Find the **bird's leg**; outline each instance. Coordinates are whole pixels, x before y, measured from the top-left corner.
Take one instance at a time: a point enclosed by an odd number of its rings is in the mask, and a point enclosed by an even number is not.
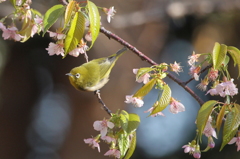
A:
[[[101,98],[100,94],[100,90],[96,90],[94,93],[96,94],[100,104],[102,104],[102,109],[106,111],[110,116],[112,116],[111,111],[105,104]]]

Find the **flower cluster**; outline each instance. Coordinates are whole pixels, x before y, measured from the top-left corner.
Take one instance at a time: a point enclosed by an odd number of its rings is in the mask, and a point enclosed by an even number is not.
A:
[[[151,79],[153,78],[161,78],[159,79],[165,78],[166,74],[164,73],[167,71],[168,67],[166,63],[164,63],[159,65],[156,70],[153,69],[155,68],[147,68],[137,69],[133,69],[133,73],[136,74],[136,82],[145,84],[146,85],[147,85],[155,79]],[[171,97],[169,101],[169,106],[170,104],[169,111],[174,114],[185,111],[185,108],[183,104]],[[140,97],[135,95],[127,95],[126,98],[125,103],[131,103],[136,107],[142,107],[144,103],[143,98],[143,96]],[[155,117],[159,115],[164,116],[166,116],[160,111],[161,112],[151,113],[156,109],[154,108],[159,107],[159,103],[157,100],[154,105],[150,108],[147,110],[143,112],[146,113],[150,112],[152,117]],[[171,70],[177,73],[182,71],[181,66],[177,63],[175,62],[174,64],[170,64]],[[163,87],[163,83],[160,79],[159,81],[160,82],[156,84],[159,88]],[[158,71],[158,73],[151,73],[151,71],[156,71],[157,69]],[[139,91],[141,92],[145,92],[144,88],[142,87],[143,90],[140,89]]]
[[[184,152],[186,153],[190,153],[188,154],[193,155],[194,158],[199,159],[201,157],[201,153],[199,144],[196,144],[196,140],[194,140],[190,143],[187,144],[189,145],[185,145],[181,147],[184,148]]]
[[[207,94],[209,93],[210,94],[213,96],[214,95],[220,95],[222,97],[229,96],[233,96],[237,94],[238,94],[238,88],[235,87],[237,86],[233,83],[234,79],[229,80],[229,81],[225,79],[224,82],[220,83],[213,88],[208,91]]]
[[[201,67],[196,65],[195,63],[199,61],[198,60],[201,55],[202,54],[195,54],[195,52],[193,52],[191,56],[188,57],[189,61],[188,59],[188,64],[191,66],[189,70],[190,70],[189,74],[197,81],[199,80],[199,74]]]
[[[212,121],[212,120],[211,116],[210,116],[205,126],[203,133],[207,138],[208,136],[208,147],[210,148],[214,148],[215,146],[215,144],[212,137],[216,138],[217,140],[216,132],[214,128],[213,128],[211,123]],[[184,148],[184,152],[186,153],[190,153],[188,154],[193,155],[193,157],[197,159],[201,158],[200,144],[196,144],[196,140],[194,140],[190,143],[187,144],[189,145],[185,145],[181,148]]]
[[[52,32],[45,29],[47,28],[43,28],[43,17],[39,12],[35,10],[30,8],[31,0],[16,0],[14,3],[15,10],[11,15],[7,16],[0,20],[0,28],[3,32],[2,36],[4,40],[11,39],[15,41],[19,41],[24,42],[35,35],[36,33],[40,33],[41,31],[50,33],[48,35],[57,41],[55,42],[50,42],[48,47],[46,49],[50,56],[55,55],[59,55],[64,56],[68,53],[68,54],[77,58],[80,54],[84,54],[87,61],[88,61],[88,57],[86,52],[89,48],[87,42],[92,42],[92,37],[90,29],[86,34],[84,39],[83,37],[75,46],[71,46],[71,49],[67,50],[68,52],[66,52],[65,47],[66,42],[65,42],[71,25],[64,24],[64,28],[58,28],[56,32]],[[103,7],[103,11],[107,14],[107,19],[109,24],[116,12],[113,6],[108,9]],[[4,22],[8,16],[12,16],[11,18],[13,22],[10,26],[5,26]],[[21,31],[15,25],[15,20],[19,20],[23,22]],[[87,17],[86,20],[85,27],[90,28],[90,23]],[[6,0],[1,0],[0,3],[5,1]],[[50,19],[48,24],[52,23]],[[78,4],[75,3],[76,7]],[[77,47],[73,49],[72,47]],[[47,27],[46,24],[44,26]],[[70,35],[70,37],[72,36],[74,35]],[[73,19],[73,17],[70,18]],[[68,23],[70,22],[65,22]]]
[[[23,42],[27,40],[28,38],[32,37],[37,33],[38,33],[42,30],[43,26],[43,22],[42,17],[37,14],[30,9],[31,0],[24,1],[24,2],[21,0],[17,0],[16,3],[16,10],[18,11],[13,13],[14,16],[11,17],[12,21],[12,24],[9,26],[5,26],[4,21],[5,23],[6,17],[0,20],[0,29],[1,29],[3,33],[2,34],[3,39],[6,40],[22,41]],[[17,27],[15,25],[15,21],[19,19],[23,21],[23,25],[21,30],[19,31]],[[10,13],[9,17],[11,15]]]
[[[100,139],[104,141],[109,144],[111,144],[111,148],[103,155],[108,156],[112,156],[116,158],[120,158],[120,152],[116,146],[116,140],[115,138],[111,136],[107,136],[109,129],[113,129],[115,125],[111,122],[105,119],[101,121],[95,121],[93,125],[93,126],[96,131],[100,131],[100,134],[95,137],[90,138],[86,139],[84,139],[84,142],[93,148],[95,148],[96,147],[100,153],[100,144],[99,146]],[[109,134],[111,134],[110,132]]]

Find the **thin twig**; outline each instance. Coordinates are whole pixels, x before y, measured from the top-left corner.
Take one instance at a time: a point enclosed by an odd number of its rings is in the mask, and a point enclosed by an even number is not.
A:
[[[144,54],[127,42],[115,34],[107,30],[103,27],[101,27],[100,30],[100,32],[104,34],[109,38],[111,38],[115,40],[121,44],[125,46],[131,50],[144,61],[145,61],[152,65],[158,65],[158,64]],[[177,78],[169,72],[168,72],[167,76],[178,84],[182,87],[201,105],[205,104],[204,103],[204,101],[196,94],[187,86],[186,86],[185,82],[184,82]]]
[[[102,104],[102,109],[106,111],[110,116],[112,116],[111,111],[105,104],[101,98],[100,94],[100,90],[98,90],[94,92],[98,99],[100,104]]]

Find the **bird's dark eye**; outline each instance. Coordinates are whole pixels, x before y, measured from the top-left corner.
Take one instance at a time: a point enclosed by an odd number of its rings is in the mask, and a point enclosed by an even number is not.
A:
[[[81,77],[80,76],[80,74],[78,73],[74,76],[77,78]]]

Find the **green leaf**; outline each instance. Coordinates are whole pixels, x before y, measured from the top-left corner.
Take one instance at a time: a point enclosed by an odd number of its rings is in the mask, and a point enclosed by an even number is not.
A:
[[[146,68],[142,68],[138,69],[138,71],[136,75],[136,80],[140,77],[149,72],[155,69],[151,68],[152,67],[144,67]]]
[[[156,79],[151,79],[151,80],[138,90],[133,96],[134,97],[140,97],[141,98],[145,96],[151,91],[154,86],[156,82]]]
[[[202,105],[198,113],[197,117],[197,121],[198,135],[201,142],[201,139],[202,133],[204,129],[209,117],[211,113],[213,108],[217,102],[218,101],[213,100],[209,100],[211,101],[208,101]]]
[[[57,20],[64,12],[65,11],[65,7],[63,5],[59,4],[57,5],[56,5],[52,7],[45,13],[43,21],[43,26],[44,28],[43,33],[43,37],[44,35],[47,31]]]
[[[130,143],[129,139],[129,135],[125,132],[124,131],[117,136],[119,136],[118,140],[118,144],[121,156],[121,158],[125,156],[126,153],[129,148]]]
[[[227,54],[223,62],[223,66],[226,67],[228,64],[230,60],[229,56]]]
[[[132,134],[132,136],[130,142],[129,148],[126,155],[125,155],[124,159],[130,159],[130,158],[134,152],[135,151],[137,138],[136,136],[136,132],[135,130]]]
[[[100,28],[100,17],[99,12],[97,7],[93,2],[89,1],[86,2],[88,2],[87,6],[89,13],[88,11],[89,16],[90,28],[91,35],[92,37],[92,41],[91,45],[89,49],[92,47],[99,34]]]
[[[239,127],[240,121],[240,105],[238,104],[234,104],[234,119],[232,127],[234,127],[231,129],[235,129]]]
[[[229,142],[235,135],[238,129],[238,128],[233,129],[235,128],[233,128],[234,122],[236,116],[236,112],[232,111],[234,112],[229,112],[227,115],[223,130],[223,137],[221,146],[220,151],[224,148],[225,145],[229,143]],[[238,115],[239,117],[239,113],[238,111]]]
[[[65,53],[64,57],[71,51],[75,49],[82,38],[84,34],[85,26],[85,20],[84,15],[80,12],[76,12],[76,13],[73,20],[72,19],[71,25],[66,37],[65,42]]]
[[[123,110],[122,110],[120,114],[120,121],[122,129],[126,132],[127,132],[129,119],[129,115],[128,112],[127,112]]]
[[[76,1],[71,1],[67,6],[65,13],[64,25],[63,29],[67,28],[66,27],[69,23],[71,19],[73,14],[76,10]]]
[[[213,65],[214,69],[218,69],[222,64],[224,62],[227,51],[227,46],[223,44],[220,45],[220,44],[216,42],[213,50]]]
[[[216,67],[217,59],[218,58],[216,58],[220,51],[220,44],[216,42],[215,43],[213,50],[212,57],[214,69]]]
[[[217,132],[219,133],[222,123],[223,118],[225,114],[225,111],[226,105],[223,105],[221,108],[220,112],[219,112],[217,117],[216,124]]]
[[[163,90],[162,95],[158,102],[157,106],[155,106],[155,107],[151,113],[150,115],[152,115],[162,111],[168,106],[171,98],[171,91],[170,87],[166,84],[163,86]]]
[[[10,1],[16,10],[16,0],[10,0]]]
[[[121,128],[126,132],[129,134],[133,132],[132,131],[136,130],[140,123],[140,117],[136,114],[128,114],[128,112],[127,112],[123,110],[122,110],[120,114],[120,118]]]
[[[33,25],[32,21],[28,18],[24,18],[24,19],[21,30],[19,32],[20,35],[24,37],[25,38],[22,38],[21,42],[25,42],[26,41],[30,38],[31,34],[31,29],[32,31],[31,27],[32,29]]]
[[[237,50],[237,48],[232,46],[228,46],[227,49],[228,52],[232,58],[234,62],[234,66],[238,65],[236,66],[238,66],[238,73],[239,71],[238,76],[239,79],[240,75],[240,52],[238,48]]]
[[[133,131],[137,129],[140,123],[140,117],[136,114],[129,114],[128,126],[127,127],[126,132],[129,134]]]

